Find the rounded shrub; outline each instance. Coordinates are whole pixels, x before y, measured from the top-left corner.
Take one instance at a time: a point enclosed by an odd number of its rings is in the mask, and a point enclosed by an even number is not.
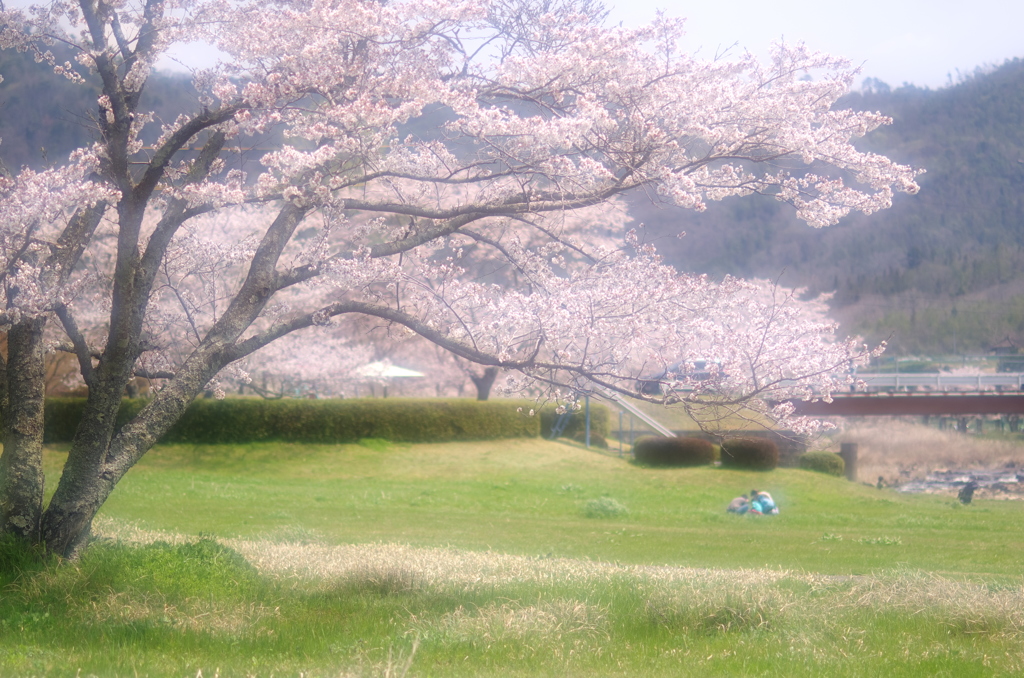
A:
[[[609,449],[609,443],[605,437],[592,431],[591,433],[589,442],[591,447],[595,447],[601,449]],[[581,444],[586,444],[587,440],[586,431],[579,431],[573,436],[573,440]]]
[[[836,476],[843,476],[845,472],[845,462],[839,455],[825,451],[809,451],[800,456],[799,463],[800,468],[807,470],[823,473]]]
[[[650,466],[675,467],[684,467],[710,465],[715,461],[715,447],[711,442],[697,438],[681,438],[648,436],[639,439],[635,442],[633,450],[635,460],[639,463]]]
[[[721,450],[721,463],[723,467],[738,469],[767,471],[775,469],[778,465],[779,457],[778,446],[771,440],[760,438],[744,438],[724,441]]]

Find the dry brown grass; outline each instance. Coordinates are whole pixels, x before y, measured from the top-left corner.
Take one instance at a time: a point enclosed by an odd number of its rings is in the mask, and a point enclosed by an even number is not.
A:
[[[146,596],[138,593],[112,592],[107,596],[91,602],[88,617],[89,623],[131,624],[137,622],[142,622],[194,632],[209,632],[221,634],[234,634],[257,626],[265,618],[279,616],[279,610],[258,604],[234,604],[198,598],[190,598],[177,605],[168,603],[163,596],[157,595]]]
[[[882,572],[871,576],[839,577],[780,570],[722,570],[676,567],[633,566],[567,559],[548,559],[387,544],[332,546],[231,541],[256,567],[268,575],[320,580],[329,585],[377,587],[384,580],[402,590],[417,589],[436,595],[480,593],[511,584],[561,587],[570,584],[592,589],[627,587],[644,597],[646,618],[655,624],[686,631],[710,633],[792,627],[828,629],[846,612],[886,613],[895,611],[926,617],[955,634],[1024,637],[1024,586],[1016,585],[992,588],[983,584],[916,571]],[[549,651],[559,643],[597,640],[609,634],[609,613],[603,607],[574,598],[558,598],[529,604],[512,600],[476,608],[460,607],[438,619],[409,619],[409,633],[420,638],[433,638],[448,643],[469,643],[483,647],[513,643],[528,649]]]
[[[812,573],[765,569],[737,570],[628,565],[569,559],[537,558],[443,548],[419,548],[395,544],[336,545],[222,540],[245,556],[263,575],[303,581],[337,591],[338,586],[371,589],[380,594],[414,591],[447,605],[407,613],[402,634],[415,642],[382,662],[378,653],[354,656],[350,675],[406,676],[420,640],[436,647],[467,648],[516,661],[542,657],[568,658],[603,650],[622,624],[654,625],[681,637],[715,636],[724,633],[771,632],[783,646],[800,648],[812,656],[820,647],[872,627],[874,618],[888,618],[911,625],[910,635],[941,630],[944,635],[1019,645],[1024,639],[1024,586],[1020,582],[995,584],[941,576],[914,570],[897,570],[862,576],[829,576]],[[127,620],[157,616],[186,629],[232,631],[224,619],[234,617],[242,629],[274,611],[264,608],[232,609],[189,602],[188,609],[161,609],[159,599],[146,605],[113,597],[100,602],[95,616]],[[96,528],[108,538],[179,541],[181,536],[148,532],[103,519]],[[1024,665],[1024,655],[1003,662],[1017,670]]]
[[[1024,632],[1024,586],[992,587],[968,581],[959,581],[920,571],[906,571],[895,576],[858,578],[848,592],[835,601],[838,606],[853,607],[872,610],[900,611],[916,616],[928,616],[954,634],[1020,637]]]
[[[697,568],[628,565],[561,558],[547,559],[488,552],[465,551],[449,548],[420,548],[397,544],[365,544],[333,546],[228,540],[222,540],[225,544],[238,551],[262,573],[273,576],[323,582],[329,586],[357,587],[383,591],[426,590],[465,593],[487,591],[510,583],[540,585],[568,584],[586,586],[607,584],[618,579],[633,580],[638,577],[650,582],[714,585],[725,580],[743,586],[754,583],[771,583],[791,576],[790,572],[769,570],[717,570]]]
[[[872,484],[881,476],[890,484],[925,477],[929,472],[940,469],[994,469],[1024,466],[1024,442],[993,440],[950,431],[944,431],[909,420],[893,418],[850,420],[841,424],[841,429],[822,442],[826,449],[838,453],[842,442],[858,443],[858,479]]]
[[[646,612],[652,623],[669,628],[694,632],[713,633],[742,630],[747,631],[766,629],[783,621],[789,608],[796,603],[794,592],[777,587],[777,583],[768,579],[759,580],[749,579],[727,585],[722,581],[714,582],[700,581],[680,582],[673,586],[654,586],[647,597]]]

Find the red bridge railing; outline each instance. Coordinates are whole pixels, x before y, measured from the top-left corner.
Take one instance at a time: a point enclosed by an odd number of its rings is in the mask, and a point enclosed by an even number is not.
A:
[[[814,402],[793,401],[798,416],[826,417],[833,416],[968,415],[992,415],[1013,414],[1024,415],[1024,393],[1004,393],[982,392],[970,394],[961,392],[916,393],[899,392],[895,393],[875,392],[867,393],[833,394],[831,402],[818,401]]]

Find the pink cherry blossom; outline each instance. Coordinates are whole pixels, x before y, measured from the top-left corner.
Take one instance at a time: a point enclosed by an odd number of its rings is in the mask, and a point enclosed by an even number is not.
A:
[[[603,25],[598,6],[579,0],[547,5],[526,0],[100,0],[64,1],[0,13],[0,49],[26,50],[84,88],[86,69],[96,75],[95,143],[54,168],[0,179],[0,292],[17,359],[34,362],[44,345],[75,354],[90,399],[63,477],[44,515],[31,513],[42,498],[12,500],[0,531],[26,531],[60,553],[72,554],[116,483],[205,388],[226,393],[235,381],[283,391],[320,369],[316,388],[337,393],[355,364],[374,353],[358,318],[395,336],[417,336],[463,361],[502,370],[506,391],[569,400],[585,393],[623,393],[690,408],[703,422],[746,407],[776,420],[787,418],[786,399],[826,397],[870,350],[833,336],[835,328],[789,290],[770,284],[687,275],[664,265],[639,231],[627,233],[626,196],[647,196],[671,208],[703,210],[708,202],[764,193],[788,204],[812,227],[828,226],[853,211],[868,213],[888,207],[895,191],[915,192],[917,171],[853,147],[852,140],[888,122],[884,115],[835,109],[856,73],[844,60],[779,43],[766,64],[745,53],[735,59],[703,60],[690,54],[681,22],[661,16],[642,29]],[[215,45],[225,57],[193,77],[199,100],[171,122],[141,106],[151,68],[169,48],[197,40]],[[116,410],[127,381],[141,374],[157,381],[155,396],[136,418],[115,431]],[[36,446],[10,438],[1,464],[37,464]],[[10,402],[41,418],[36,398],[7,370]],[[77,50],[75,63],[58,64],[48,48],[56,40]],[[637,379],[663,374],[657,394],[636,392]],[[266,137],[283,140],[271,149],[255,142]]]

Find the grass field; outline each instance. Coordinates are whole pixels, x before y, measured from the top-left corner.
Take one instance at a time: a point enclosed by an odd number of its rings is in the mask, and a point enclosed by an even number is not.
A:
[[[123,481],[104,509],[96,531],[105,536],[74,566],[18,564],[1,554],[0,675],[272,675],[375,676],[572,675],[986,676],[1024,673],[1024,583],[1022,572],[1024,503],[987,501],[961,507],[952,497],[903,495],[800,470],[749,473],[712,468],[654,470],[568,445],[535,439],[451,445],[392,445],[382,441],[327,447],[272,444],[231,447],[164,446],[156,449]],[[731,497],[755,487],[772,492],[783,512],[775,517],[732,516],[723,511]],[[48,472],[57,473],[64,455],[53,449],[46,457]]]

